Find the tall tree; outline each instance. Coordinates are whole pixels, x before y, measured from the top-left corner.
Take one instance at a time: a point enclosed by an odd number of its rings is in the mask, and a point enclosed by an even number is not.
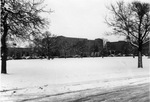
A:
[[[51,34],[49,31],[45,31],[47,32],[44,32],[43,36],[44,34],[44,38],[42,40],[42,47],[44,52],[45,50],[47,58],[49,59],[54,56],[53,55],[52,53],[55,52],[52,50],[55,50],[56,44],[56,36]]]
[[[133,46],[137,47],[138,51],[138,68],[142,68],[143,67],[142,60],[142,46],[149,41],[150,25],[150,4],[148,3],[144,3],[137,1],[135,1],[131,3],[125,4],[122,0],[121,2],[117,2],[116,5],[112,4],[109,9],[110,10],[112,14],[110,18],[106,18],[106,20],[107,24],[113,28],[113,34],[120,34],[126,36],[126,37]]]
[[[43,52],[43,47],[42,49],[43,45],[42,42],[42,38],[34,38],[33,43],[34,48],[33,46],[34,50],[34,51],[38,57],[43,58],[44,53]]]
[[[6,68],[7,54],[7,42],[10,38],[11,40],[18,39],[22,39],[26,40],[34,37],[39,37],[41,33],[40,30],[41,29],[43,29],[48,22],[40,16],[41,11],[42,12],[47,12],[45,11],[44,10],[44,6],[42,6],[40,5],[44,2],[42,1],[38,1],[38,2],[27,0],[1,0],[1,54],[2,60],[1,73],[2,73],[6,74],[7,72]]]

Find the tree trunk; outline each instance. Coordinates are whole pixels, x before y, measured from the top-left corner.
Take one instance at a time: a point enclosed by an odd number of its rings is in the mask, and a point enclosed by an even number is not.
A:
[[[140,40],[139,42],[138,55],[138,68],[143,68],[142,57],[142,42]]]
[[[2,60],[1,69],[1,73],[6,74],[7,74],[6,64],[7,58],[7,52],[3,51],[2,50],[6,50],[6,49],[1,47],[1,51]]]
[[[7,46],[6,42],[8,30],[7,19],[7,13],[4,17],[2,24],[2,26],[4,30],[4,31],[1,38],[1,59],[2,57],[1,61],[2,59],[1,64],[1,73],[6,74],[7,74],[7,69],[5,68],[7,68],[6,64],[7,58]]]
[[[1,73],[6,74],[7,74],[6,64],[7,58],[7,48],[6,41],[7,31],[8,31],[7,27],[3,27],[6,29],[4,29],[4,33],[1,38],[1,45],[2,43],[1,48],[1,56],[2,60],[1,65]]]
[[[142,59],[142,52],[140,50],[138,53],[138,68],[143,68]]]

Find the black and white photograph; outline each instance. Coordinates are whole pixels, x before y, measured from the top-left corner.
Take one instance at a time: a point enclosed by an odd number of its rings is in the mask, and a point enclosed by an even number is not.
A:
[[[0,102],[150,102],[150,25],[150,0],[1,0],[0,19],[1,17],[0,29],[1,37],[0,48],[1,53],[0,60]]]

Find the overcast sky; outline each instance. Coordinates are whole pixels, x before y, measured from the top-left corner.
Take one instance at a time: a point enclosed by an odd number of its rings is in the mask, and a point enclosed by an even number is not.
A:
[[[110,41],[115,41],[123,39],[124,38],[112,36],[105,36],[105,32],[106,32],[111,29],[104,23],[105,16],[109,14],[109,10],[105,7],[113,3],[120,0],[45,0],[45,4],[46,3],[48,8],[51,8],[54,12],[49,15],[46,15],[47,19],[48,17],[50,21],[49,31],[53,34],[60,35],[68,37],[76,37],[92,39],[99,38],[104,38],[109,40]],[[150,0],[138,0],[141,1],[145,1],[150,3]],[[132,0],[123,0],[126,2],[130,2],[134,0]]]

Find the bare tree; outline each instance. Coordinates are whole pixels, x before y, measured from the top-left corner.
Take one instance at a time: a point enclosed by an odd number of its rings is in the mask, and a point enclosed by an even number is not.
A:
[[[48,22],[40,16],[41,11],[42,12],[46,12],[48,11],[44,11],[44,6],[42,6],[40,5],[44,2],[42,1],[38,1],[38,2],[27,0],[1,0],[1,50],[2,64],[1,69],[2,67],[1,73],[2,73],[6,74],[7,72],[6,68],[7,52],[7,41],[11,39],[11,40],[18,39],[22,39],[26,40],[31,38],[40,36],[41,32],[40,33],[40,29],[43,29]]]
[[[44,34],[44,38],[42,40],[42,44],[41,44],[43,49],[46,53],[46,55],[48,59],[52,58],[53,60],[53,55],[52,54],[54,49],[55,51],[56,43],[56,36],[51,34],[49,31],[45,31],[47,32],[44,32],[43,36]]]
[[[126,36],[126,37],[133,46],[137,47],[138,51],[138,68],[142,68],[143,67],[142,60],[142,47],[146,42],[147,44],[149,40],[150,26],[150,4],[148,3],[142,3],[138,1],[135,1],[131,3],[125,4],[122,0],[121,2],[117,2],[116,5],[112,4],[111,5],[109,8],[112,14],[110,18],[106,18],[106,23],[113,28],[113,34],[120,34]]]

